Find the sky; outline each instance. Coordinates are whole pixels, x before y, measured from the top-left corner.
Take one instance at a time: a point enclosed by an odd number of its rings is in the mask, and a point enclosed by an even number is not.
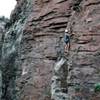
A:
[[[14,8],[16,4],[16,0],[0,0],[0,16],[4,16],[8,18],[10,17],[11,12]]]

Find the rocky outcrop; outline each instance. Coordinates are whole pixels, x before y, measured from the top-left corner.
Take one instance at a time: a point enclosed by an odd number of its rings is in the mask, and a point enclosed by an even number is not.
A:
[[[99,69],[100,63],[99,59],[100,57],[100,53],[99,36],[100,38],[99,29],[99,24],[100,14],[99,10],[100,8],[100,4],[99,0],[93,1],[95,0],[16,0],[17,2],[16,8],[14,10],[11,15],[10,21],[6,25],[6,32],[4,36],[2,48],[2,84],[3,82],[2,91],[2,100],[51,100],[51,98],[55,100],[67,100],[67,96],[69,100],[99,100],[99,92],[96,94],[94,90],[94,85],[100,81],[99,76],[100,76]],[[71,40],[71,47],[67,56],[64,52],[63,34],[66,26],[70,33],[70,34],[74,34]],[[56,94],[55,90],[58,89],[57,88],[61,91]],[[52,77],[53,83],[51,80]],[[60,94],[60,99],[59,97]]]
[[[2,90],[3,85],[2,82],[2,47],[3,41],[4,39],[3,40],[5,32],[5,28],[6,22],[9,20],[4,17],[0,17],[0,98],[1,100]]]
[[[69,97],[67,92],[68,92],[67,80],[68,72],[68,66],[69,66],[67,62],[66,58],[62,57],[55,65],[54,70],[54,76],[52,77],[51,90],[51,98],[54,100],[69,100]]]

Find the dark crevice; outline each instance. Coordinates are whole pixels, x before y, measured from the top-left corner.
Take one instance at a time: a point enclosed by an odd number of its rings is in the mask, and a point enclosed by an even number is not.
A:
[[[55,13],[54,11],[51,11],[47,13],[46,14],[39,17],[40,18],[35,18],[30,21],[32,22],[39,21],[43,19],[43,18]]]
[[[75,0],[72,7],[74,11],[79,12],[80,12],[82,8],[81,7],[80,5],[83,0]]]
[[[62,3],[66,1],[69,1],[67,0],[62,0],[58,2],[57,3],[57,4]]]
[[[41,27],[44,28],[56,29],[59,28],[57,29],[61,28],[65,28],[67,24],[67,22],[60,22],[56,23],[52,23],[46,26]]]
[[[39,35],[34,35],[34,37],[38,37],[49,36],[57,36],[53,34],[41,34]]]
[[[55,60],[56,62],[57,58],[58,57],[47,56],[45,57],[50,60]]]
[[[92,53],[98,51],[96,50],[93,51],[89,50],[78,50],[78,52],[91,52]]]
[[[56,26],[50,27],[50,29],[54,29],[57,30],[62,28],[66,28],[66,25],[62,25],[60,26]]]
[[[65,22],[63,22],[51,23],[50,26],[53,26],[58,25],[56,26],[61,25],[68,23],[67,22],[67,21]]]
[[[87,6],[98,5],[100,4],[100,1],[98,2],[88,3],[90,4],[84,5]]]

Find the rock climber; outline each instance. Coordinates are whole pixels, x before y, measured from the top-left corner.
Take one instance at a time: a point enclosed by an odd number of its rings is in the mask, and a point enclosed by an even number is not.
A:
[[[67,29],[65,31],[64,37],[64,41],[66,45],[65,46],[64,50],[67,54],[70,48],[70,35]]]

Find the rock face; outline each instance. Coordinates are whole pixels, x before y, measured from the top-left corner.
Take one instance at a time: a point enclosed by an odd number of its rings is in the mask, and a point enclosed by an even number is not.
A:
[[[69,92],[71,99],[72,100],[78,100],[79,97],[80,99],[81,100],[99,100],[100,98],[99,92],[95,94],[94,89],[95,88],[94,85],[95,84],[100,82],[99,76],[100,74],[99,72],[100,68],[100,59],[99,61],[100,55],[100,35],[100,22],[99,24],[100,13],[99,8],[100,10],[100,1],[98,0],[96,1],[92,0],[88,0],[86,1],[82,0],[79,6],[77,5],[79,10],[81,11],[76,12],[73,14],[74,18],[73,19],[70,23],[74,23],[72,26],[72,33],[74,33],[74,36],[71,42],[70,58],[72,61],[72,65],[69,72],[70,77],[68,81],[69,87]]]
[[[51,78],[56,78],[55,75],[59,76],[59,73],[63,75],[60,75],[61,85],[63,81],[64,85],[67,90],[64,94],[66,98],[56,99],[60,97],[58,96],[53,98],[55,100],[67,100],[67,95],[70,100],[100,100],[99,92],[95,94],[94,88],[94,84],[99,83],[100,81],[99,77],[100,75],[99,69],[100,63],[100,38],[100,22],[99,24],[100,16],[100,0],[16,0],[17,2],[16,8],[12,12],[10,21],[6,25],[6,32],[3,40],[2,51],[2,100],[50,100],[53,95],[53,91],[51,88],[52,83]],[[67,56],[64,52],[64,46],[63,39],[64,31],[66,26],[70,32],[70,34],[74,34],[71,40],[71,47]],[[64,55],[67,60],[63,59],[65,64],[58,67],[62,70],[56,70],[57,66],[53,67],[58,60],[58,65],[63,57]],[[54,79],[54,83],[59,87],[58,83]],[[60,96],[64,93],[61,90],[60,94]],[[64,69],[68,70],[64,72]]]
[[[0,100],[1,100],[2,90],[2,85],[3,87],[2,80],[2,66],[1,68],[2,64],[2,60],[1,62],[2,54],[2,46],[4,38],[3,40],[5,32],[5,25],[8,20],[9,19],[7,19],[4,17],[0,17]]]

